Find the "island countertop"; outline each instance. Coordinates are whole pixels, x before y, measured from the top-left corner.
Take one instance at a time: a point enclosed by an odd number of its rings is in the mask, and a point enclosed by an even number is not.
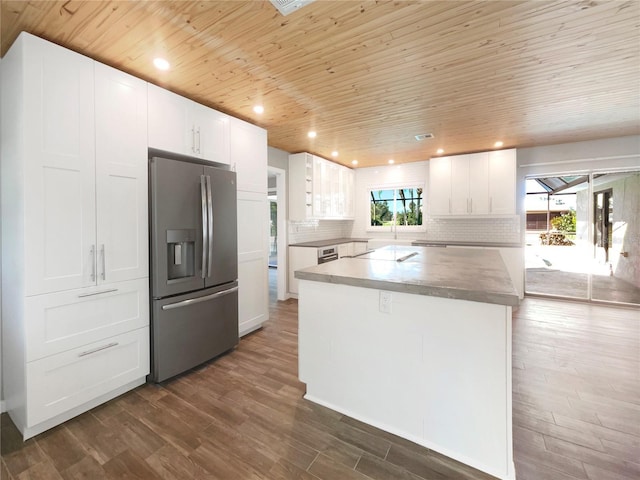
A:
[[[499,252],[494,250],[452,249],[446,248],[390,245],[355,258],[345,258],[296,271],[294,276],[299,279],[423,295],[511,306],[517,306],[519,302],[518,294],[515,288]]]

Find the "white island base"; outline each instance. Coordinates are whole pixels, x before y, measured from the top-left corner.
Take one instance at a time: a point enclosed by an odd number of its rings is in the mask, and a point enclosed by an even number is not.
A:
[[[299,377],[307,386],[307,399],[431,449],[501,479],[515,479],[512,442],[511,327],[511,306],[396,292],[383,292],[391,296],[390,313],[382,313],[386,309],[381,303],[381,290],[300,279],[299,288]]]

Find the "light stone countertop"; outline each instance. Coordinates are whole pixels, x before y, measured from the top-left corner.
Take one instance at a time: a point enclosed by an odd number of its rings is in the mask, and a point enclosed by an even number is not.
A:
[[[294,278],[323,282],[407,293],[513,306],[519,305],[519,297],[499,252],[495,250],[453,249],[429,247],[390,245],[355,258],[345,258],[296,271]],[[408,257],[403,261],[396,261],[404,257]]]

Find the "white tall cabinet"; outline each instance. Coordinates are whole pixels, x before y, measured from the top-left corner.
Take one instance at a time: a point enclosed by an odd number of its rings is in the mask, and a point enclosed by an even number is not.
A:
[[[238,243],[239,319],[239,334],[242,336],[260,327],[269,318],[268,305],[269,206],[267,196],[267,133],[264,129],[235,118],[229,118],[230,134],[230,154],[231,166],[237,173]]]
[[[2,295],[4,388],[6,408],[26,439],[143,383],[149,370],[148,303],[147,162],[147,99],[145,82],[23,32],[3,60],[2,68]]]

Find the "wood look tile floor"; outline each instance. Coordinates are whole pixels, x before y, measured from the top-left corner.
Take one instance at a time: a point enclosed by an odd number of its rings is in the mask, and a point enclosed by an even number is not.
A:
[[[163,385],[144,385],[70,421],[23,443],[6,413],[2,415],[2,456],[0,476],[3,480],[52,479],[246,479],[401,480],[488,479],[493,478],[436,453],[302,399],[304,387],[297,379],[297,301],[272,303],[270,320],[261,330],[243,338],[237,350]],[[640,311],[529,298],[524,301],[514,318],[514,444],[518,480],[640,479],[640,372]]]

